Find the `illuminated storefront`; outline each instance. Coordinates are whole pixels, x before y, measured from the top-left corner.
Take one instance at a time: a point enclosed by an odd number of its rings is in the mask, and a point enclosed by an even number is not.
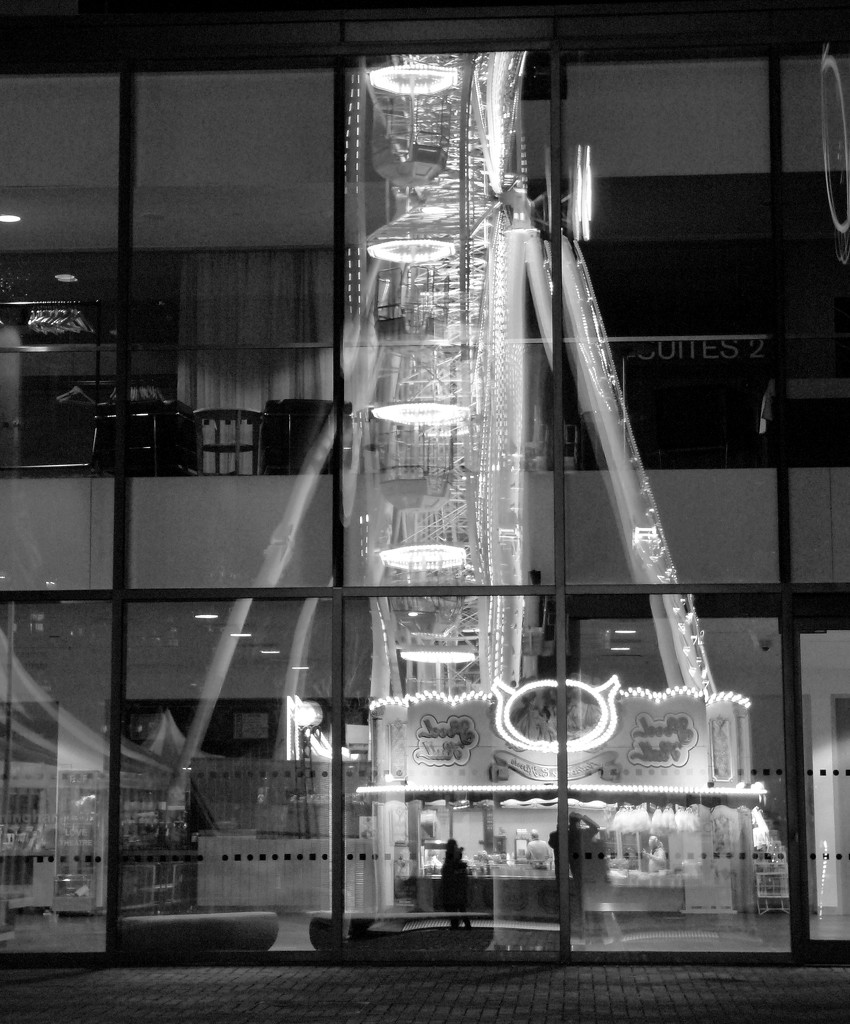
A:
[[[0,582],[6,594],[0,630],[3,761],[0,950],[11,963],[74,953],[101,959],[403,960],[409,958],[828,960],[850,949],[850,855],[841,815],[850,709],[840,677],[850,621],[845,543],[847,326],[846,47],[834,25],[840,9],[744,9],[749,38],[707,3],[707,38],[647,10],[639,45],[607,10],[517,8],[450,16],[436,46],[433,22],[373,12],[244,15],[238,53],[226,19],[178,17],[179,54],[166,24],[122,23],[121,59],[107,64],[95,46],[117,28],[112,14],[43,22],[67,63],[27,58],[3,71],[0,105],[9,140],[0,189]],[[28,26],[8,18],[10,40],[24,40]]]

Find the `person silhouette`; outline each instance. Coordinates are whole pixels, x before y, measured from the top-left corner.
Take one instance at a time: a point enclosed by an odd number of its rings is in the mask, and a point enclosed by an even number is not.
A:
[[[448,839],[445,857],[441,871],[441,881],[443,910],[453,914],[459,914],[467,911],[467,891],[468,873],[466,863],[463,859],[463,850],[454,839]],[[459,928],[461,919],[454,915],[450,920],[450,928],[455,929]],[[469,917],[462,917],[464,928],[471,929],[471,922]]]

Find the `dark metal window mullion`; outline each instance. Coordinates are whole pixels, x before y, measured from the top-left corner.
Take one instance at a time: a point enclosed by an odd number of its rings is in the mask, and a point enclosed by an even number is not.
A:
[[[805,830],[801,825],[805,820],[805,773],[800,770],[804,750],[799,670],[793,608],[791,561],[790,489],[786,439],[786,404],[787,360],[783,189],[781,53],[774,47],[768,57],[771,223],[771,250],[774,306],[773,320],[775,391],[773,412],[776,435],[776,476],[779,577],[781,589],[780,628],[781,632],[783,717],[784,725],[786,821],[788,839],[791,953],[795,960],[801,960],[805,944],[808,907]]]
[[[111,689],[109,723],[109,774],[106,919],[106,948],[108,956],[115,957],[119,949],[120,880],[121,741],[125,684],[125,630],[126,614],[125,595],[127,564],[127,494],[125,451],[129,346],[135,129],[134,118],[134,71],[129,63],[119,73],[119,133],[118,232],[116,306],[117,311],[116,364],[116,398],[114,480],[111,664]]]
[[[332,484],[332,567],[331,708],[332,728],[330,881],[331,937],[334,960],[340,961],[343,951],[343,924],[345,908],[345,793],[342,748],[344,744],[344,601],[343,597],[345,532],[343,514],[343,492],[345,400],[345,383],[342,366],[342,350],[345,304],[343,285],[345,270],[345,229],[346,179],[345,158],[346,136],[346,78],[348,63],[337,59],[334,69],[334,253],[333,266],[334,324],[334,366],[333,393],[336,424]]]

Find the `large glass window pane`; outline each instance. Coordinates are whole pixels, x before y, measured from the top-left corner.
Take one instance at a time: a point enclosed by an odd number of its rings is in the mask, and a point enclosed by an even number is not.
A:
[[[782,61],[783,177],[782,181],[786,317],[788,335],[787,430],[791,514],[793,578],[803,581],[846,581],[850,576],[845,534],[850,483],[850,449],[846,440],[850,398],[849,291],[847,281],[848,232],[847,157],[847,108],[850,97],[850,63],[847,44],[837,43],[821,54]]]
[[[333,370],[333,81],[330,72],[300,72],[143,75],[137,81],[137,146],[134,209],[134,262],[127,465],[130,476],[130,579],[134,586],[273,586],[326,585],[330,578],[331,481],[329,469],[335,422],[331,407]],[[108,454],[115,409],[107,403],[98,410],[100,431]]]
[[[140,604],[129,607],[124,732],[127,748],[122,759],[120,912],[122,949],[140,951],[309,949],[310,915],[330,911],[330,652],[324,639],[331,630],[329,601],[253,602],[247,599],[233,603]]]
[[[72,602],[41,604],[9,602],[0,606],[0,750],[3,762],[0,784],[0,948],[5,953],[103,951],[105,943],[109,684],[111,644],[110,610],[107,604]],[[136,752],[128,749],[126,755],[131,763]]]
[[[0,113],[4,127],[4,157],[0,171],[0,492],[0,589],[103,588],[111,583],[112,531],[112,482],[91,474],[96,405],[114,389],[114,349],[118,152],[118,82],[114,76],[33,76],[24,78],[4,77],[0,86]]]
[[[566,479],[568,580],[576,582],[758,581],[777,578],[776,486],[769,420],[773,365],[767,64],[753,60],[593,63],[567,59],[563,119],[565,243],[562,249],[568,379],[565,416],[576,445],[575,470]],[[646,557],[648,544],[658,557]]]
[[[346,156],[346,320],[344,358],[346,397],[352,414],[343,489],[346,530],[345,573],[349,584],[466,583],[526,585],[535,569],[544,583],[552,580],[550,545],[553,469],[551,303],[544,235],[546,217],[544,151],[548,141],[548,69],[535,55],[508,53],[373,58],[348,73]]]
[[[381,959],[418,951],[465,956],[486,951],[554,955],[559,948],[558,895],[554,853],[547,840],[558,824],[557,745],[551,600],[540,596],[471,598],[433,595],[349,600],[345,612],[345,794],[346,862],[344,935],[349,956]]]
[[[801,672],[806,776],[806,822],[809,859],[807,866],[808,898],[808,936],[815,941],[850,940],[850,847],[845,826],[847,801],[848,769],[847,753],[850,702],[846,680],[846,661],[850,648],[850,631],[843,629],[818,629],[803,632],[800,637]]]
[[[570,618],[567,741],[569,769],[569,894],[572,946],[575,950],[674,951],[787,951],[790,947],[788,865],[780,647],[776,615],[730,616],[730,599],[710,600],[705,595],[697,600],[706,611],[697,619],[694,598],[654,598],[621,608],[600,599],[596,611],[585,617],[577,601]],[[690,637],[698,635],[702,683],[693,682],[679,652],[694,644]]]

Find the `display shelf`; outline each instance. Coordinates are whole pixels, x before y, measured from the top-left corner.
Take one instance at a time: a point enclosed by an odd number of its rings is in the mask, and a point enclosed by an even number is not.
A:
[[[780,855],[775,859],[755,862],[756,895],[759,915],[772,911],[790,912],[788,869],[784,855]]]
[[[92,874],[75,873],[58,875],[55,878],[52,908],[56,913],[85,914],[90,914],[94,912],[94,900],[92,892]]]
[[[144,911],[160,913],[193,903],[196,886],[197,863],[193,861],[187,862],[173,860],[174,854],[172,850],[166,854],[158,852],[154,856],[171,858],[142,864],[125,863],[122,869],[121,913]]]

